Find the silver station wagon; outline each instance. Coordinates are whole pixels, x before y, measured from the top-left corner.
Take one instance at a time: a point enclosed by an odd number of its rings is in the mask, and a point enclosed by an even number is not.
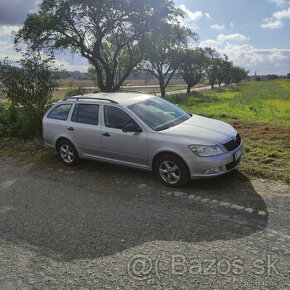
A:
[[[243,150],[241,138],[235,129],[228,124],[220,121],[190,114],[173,104],[161,98],[141,93],[99,93],[68,98],[56,103],[45,115],[43,119],[43,136],[45,144],[56,149],[66,165],[74,165],[82,158],[108,162],[148,170],[153,170],[160,181],[169,186],[178,187],[185,185],[192,179],[218,176],[231,171],[237,167],[241,160]]]

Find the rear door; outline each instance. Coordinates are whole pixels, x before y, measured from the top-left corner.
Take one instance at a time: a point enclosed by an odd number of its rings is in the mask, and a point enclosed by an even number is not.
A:
[[[68,129],[77,147],[80,154],[86,156],[101,156],[102,151],[102,147],[100,117],[100,104],[85,104],[76,104],[74,108],[70,122],[68,124]]]
[[[123,132],[122,127],[128,122],[135,122],[140,128],[140,125],[125,111],[119,107],[112,105],[103,105],[103,119],[102,132],[103,156],[107,158],[113,159],[119,161],[127,162],[144,166],[148,166],[147,155],[147,132],[142,128],[143,131],[139,133],[129,132]]]

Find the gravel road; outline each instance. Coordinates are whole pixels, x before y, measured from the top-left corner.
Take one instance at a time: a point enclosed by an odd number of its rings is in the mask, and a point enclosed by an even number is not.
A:
[[[175,197],[169,194],[171,190],[158,183],[150,173],[111,165],[84,161],[78,167],[68,168],[56,160],[48,165],[30,163],[8,157],[1,156],[0,161],[0,289],[181,289],[289,289],[289,243],[290,239],[289,220],[289,186],[281,182],[257,179],[250,180],[237,171],[221,178],[194,182],[181,191],[187,195],[193,194],[208,198],[266,211],[264,216],[246,212],[190,200],[184,197]]]

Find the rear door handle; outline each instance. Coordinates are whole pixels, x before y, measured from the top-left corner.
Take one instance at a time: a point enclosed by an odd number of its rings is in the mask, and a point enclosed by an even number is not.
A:
[[[69,127],[68,130],[70,131],[74,131],[74,128],[73,127]]]
[[[110,137],[111,136],[108,132],[104,132],[102,135],[106,137]]]

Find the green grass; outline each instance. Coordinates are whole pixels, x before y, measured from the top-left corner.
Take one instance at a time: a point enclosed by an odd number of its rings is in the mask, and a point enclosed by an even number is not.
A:
[[[194,113],[209,117],[221,119],[234,120],[250,123],[262,123],[284,125],[290,125],[290,79],[279,80],[255,82],[251,82],[199,92],[194,92],[189,96],[185,94],[167,97],[171,102],[179,104],[184,110]]]
[[[290,120],[290,79],[286,80],[279,80],[255,82],[251,82],[199,92],[194,92],[190,95],[179,95],[166,97],[172,102],[177,104],[184,109],[189,112],[226,121],[232,124],[240,133],[244,143],[245,153],[241,165],[240,170],[246,174],[257,177],[279,179],[290,183],[290,132],[289,128]]]
[[[277,179],[281,179],[287,182],[290,182],[289,175],[290,177],[289,156],[289,148],[288,141],[281,137],[281,139],[277,138],[278,139],[269,138],[269,136],[265,138],[258,138],[250,133],[247,137],[246,133],[243,142],[244,140],[244,159],[241,165],[241,170],[246,173],[257,176],[267,178]]]

